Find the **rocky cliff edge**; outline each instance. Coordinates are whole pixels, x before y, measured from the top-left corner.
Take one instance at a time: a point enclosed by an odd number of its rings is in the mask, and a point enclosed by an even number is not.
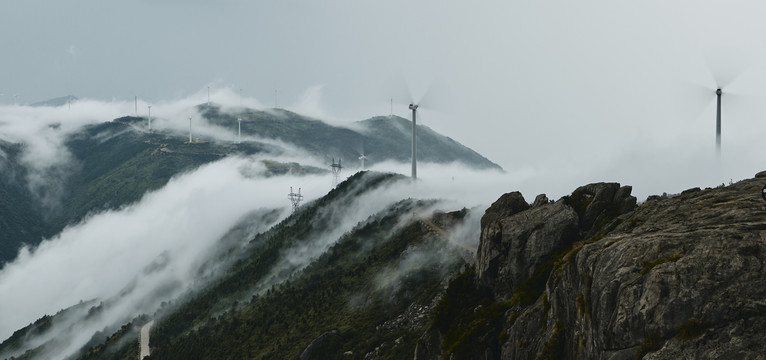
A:
[[[553,203],[540,194],[530,206],[518,192],[505,194],[487,210],[482,220],[482,231],[475,269],[471,268],[453,280],[436,309],[432,325],[416,348],[415,359],[547,359],[762,359],[766,353],[766,344],[761,340],[766,332],[766,204],[760,193],[766,179],[757,178],[706,190],[691,189],[674,196],[652,197],[638,207],[629,187],[613,183],[590,184],[579,188],[569,195]]]

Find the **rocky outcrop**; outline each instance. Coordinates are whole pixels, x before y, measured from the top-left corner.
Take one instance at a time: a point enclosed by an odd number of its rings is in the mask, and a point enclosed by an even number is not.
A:
[[[520,211],[489,208],[492,221],[484,222],[476,267],[476,290],[490,289],[495,303],[471,308],[452,318],[480,320],[488,326],[474,328],[463,338],[475,339],[484,334],[497,334],[495,345],[480,342],[474,346],[499,348],[494,359],[562,359],[681,359],[762,358],[766,351],[762,337],[766,330],[766,205],[760,193],[765,181],[759,177],[724,187],[694,191],[646,202],[637,207],[628,187],[611,184],[592,184],[579,188],[570,196],[551,204],[542,204]],[[440,354],[429,359],[454,357],[452,350],[472,345],[448,343],[444,340],[440,349],[421,350],[421,354]],[[453,327],[442,324],[439,329],[444,338],[459,339]],[[482,354],[469,348],[462,354]],[[431,344],[439,338],[428,332]],[[540,276],[539,289],[531,281]]]
[[[596,183],[577,188],[571,196],[563,198],[554,203],[549,203],[545,195],[540,195],[535,199],[534,206],[530,207],[519,192],[505,194],[488,209],[482,219],[481,239],[477,254],[477,274],[479,283],[492,288],[497,300],[502,301],[508,300],[526,280],[555,254],[565,249],[584,236],[589,237],[597,230],[617,216],[632,210],[636,204],[636,198],[630,195],[632,188],[628,186],[622,187],[616,183]],[[602,225],[594,229],[594,225]]]
[[[573,243],[577,233],[578,217],[575,211],[561,200],[555,203],[539,206],[492,221],[487,221],[481,232],[481,240],[477,255],[477,274],[480,283],[493,289],[497,301],[507,301],[523,282],[530,277],[535,270],[549,259],[555,253],[562,250]],[[492,207],[486,213],[491,213]]]

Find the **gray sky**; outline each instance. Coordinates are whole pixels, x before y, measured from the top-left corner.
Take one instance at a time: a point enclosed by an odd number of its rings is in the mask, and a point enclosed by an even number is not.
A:
[[[710,186],[751,176],[764,165],[764,105],[758,89],[764,82],[764,6],[757,2],[667,1],[618,2],[608,1],[484,1],[480,2],[436,1],[177,1],[28,0],[3,3],[0,13],[0,104],[12,104],[14,93],[23,104],[68,94],[99,100],[132,100],[134,94],[151,103],[198,96],[204,102],[207,85],[215,90],[226,87],[271,107],[277,89],[280,108],[311,102],[315,113],[334,121],[352,121],[389,113],[389,97],[398,99],[393,112],[407,117],[405,81],[417,99],[431,87],[421,115],[422,123],[477,150],[527,182],[558,184],[568,188],[592,181],[617,181],[643,188],[642,192],[677,192],[692,186]],[[714,87],[731,81],[724,89],[723,153],[719,160],[714,150]],[[747,95],[735,98],[734,91]]]

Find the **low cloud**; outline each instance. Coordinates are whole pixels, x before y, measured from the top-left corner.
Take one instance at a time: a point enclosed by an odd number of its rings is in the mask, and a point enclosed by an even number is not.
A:
[[[0,318],[0,338],[6,338],[15,330],[46,314],[52,314],[84,300],[111,301],[97,322],[89,324],[61,356],[69,354],[87,341],[94,332],[141,313],[153,313],[163,300],[169,300],[185,291],[199,280],[199,268],[214,253],[220,239],[245,217],[258,209],[279,209],[285,217],[289,204],[286,198],[290,183],[302,187],[307,200],[323,195],[329,187],[327,176],[291,177],[252,177],[253,173],[266,171],[258,158],[232,157],[200,167],[194,171],[174,178],[162,189],[146,195],[140,202],[118,210],[108,211],[87,218],[80,224],[66,228],[60,235],[42,242],[36,249],[23,248],[18,258],[4,267],[0,273]],[[240,241],[247,241],[255,234],[244,232]],[[269,218],[268,226],[279,219]]]

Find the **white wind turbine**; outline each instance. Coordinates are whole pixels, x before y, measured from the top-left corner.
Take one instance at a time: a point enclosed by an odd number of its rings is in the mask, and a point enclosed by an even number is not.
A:
[[[189,144],[193,143],[192,142],[192,118],[193,117],[189,116]]]
[[[696,84],[692,84],[698,89],[698,93],[697,97],[701,99],[699,104],[706,103],[703,109],[708,110],[712,99],[710,96],[711,93],[715,95],[715,144],[717,152],[720,156],[722,144],[722,105],[724,101],[723,95],[727,95],[726,98],[727,108],[731,109],[740,110],[736,113],[742,114],[743,106],[745,107],[754,105],[761,102],[751,98],[759,98],[760,96],[753,94],[749,94],[747,90],[730,90],[733,88],[742,88],[742,86],[732,86],[747,78],[742,76],[746,72],[740,71],[735,74],[725,74],[730,76],[724,76],[719,73],[727,73],[724,71],[714,71],[711,69],[713,83],[709,83],[704,85]]]
[[[358,159],[360,160],[360,167],[363,171],[365,168],[365,161],[367,158],[365,154],[364,147],[362,143],[362,150]]]

